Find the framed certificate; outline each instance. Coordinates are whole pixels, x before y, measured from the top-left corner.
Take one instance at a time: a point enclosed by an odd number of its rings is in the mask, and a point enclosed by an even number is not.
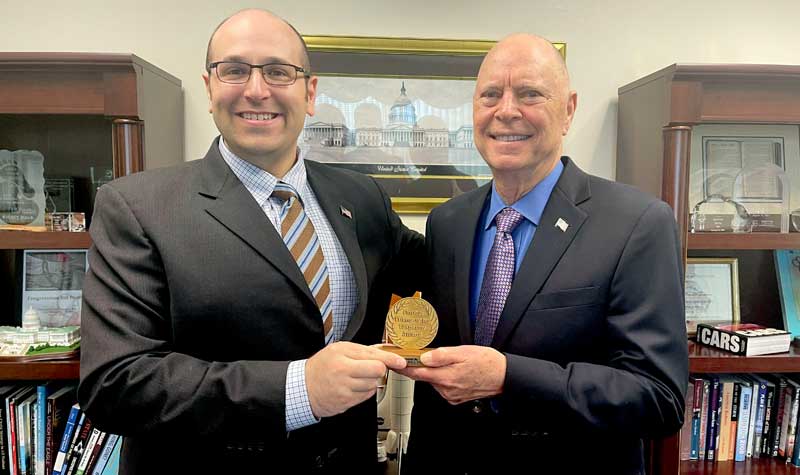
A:
[[[697,323],[705,323],[713,325],[738,323],[740,319],[738,275],[738,260],[734,258],[691,258],[687,259],[687,266],[685,280],[685,316],[688,335],[696,334]]]
[[[23,250],[22,315],[30,308],[36,310],[42,327],[80,326],[80,321],[83,278],[88,268],[87,251],[79,249],[53,250]]]

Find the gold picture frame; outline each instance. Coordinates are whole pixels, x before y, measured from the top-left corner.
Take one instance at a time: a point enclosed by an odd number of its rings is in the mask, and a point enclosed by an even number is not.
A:
[[[471,102],[475,79],[483,57],[496,42],[487,40],[473,40],[305,35],[314,75],[321,76],[317,90],[316,115],[308,118],[300,142],[308,148],[311,159],[364,173],[373,177],[387,190],[396,212],[426,214],[434,207],[461,193],[474,189],[491,180],[491,173],[472,144]],[[566,43],[553,43],[562,56],[566,58]]]
[[[722,324],[734,324],[740,322],[738,259],[734,258],[688,257],[685,280],[685,317],[688,335],[695,335],[698,322],[715,325]]]

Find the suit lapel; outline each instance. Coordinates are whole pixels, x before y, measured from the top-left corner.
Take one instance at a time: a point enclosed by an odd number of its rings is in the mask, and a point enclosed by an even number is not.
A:
[[[352,203],[347,201],[342,194],[343,184],[335,182],[331,177],[320,170],[320,165],[310,160],[305,161],[309,182],[323,211],[332,227],[347,257],[356,282],[359,297],[357,306],[342,337],[343,340],[351,340],[360,327],[365,315],[368,294],[366,269],[356,231],[358,215],[357,210]]]
[[[205,209],[209,214],[268,261],[313,302],[314,299],[303,276],[294,259],[285,245],[281,237],[247,189],[233,173],[220,155],[216,139],[200,166],[202,179],[199,194],[212,199]]]
[[[492,344],[496,348],[501,348],[513,331],[519,321],[581,228],[588,215],[576,205],[590,198],[588,176],[576,167],[566,156],[564,160],[565,168],[547,203],[533,239],[516,275],[498,324]],[[564,224],[568,225],[564,231]]]
[[[454,262],[455,273],[453,281],[454,287],[453,291],[455,298],[456,312],[461,344],[473,344],[472,328],[469,311],[471,266],[473,250],[475,243],[476,229],[481,225],[479,221],[484,204],[493,186],[489,183],[476,190],[468,199],[460,209],[454,210],[455,221],[453,225],[453,246],[452,250]]]

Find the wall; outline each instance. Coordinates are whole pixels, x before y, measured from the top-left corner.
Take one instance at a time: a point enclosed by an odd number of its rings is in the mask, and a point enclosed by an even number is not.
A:
[[[209,34],[224,17],[243,7],[263,6],[288,19],[304,34],[496,39],[516,31],[536,32],[554,41],[566,41],[568,63],[579,100],[577,113],[565,150],[587,171],[613,179],[616,144],[617,88],[672,63],[740,62],[751,63],[800,64],[799,0],[771,0],[760,2],[744,0],[715,0],[690,2],[678,8],[676,2],[637,0],[597,1],[583,0],[548,0],[502,3],[482,1],[359,1],[283,0],[259,3],[231,0],[225,2],[201,0],[114,2],[91,0],[64,2],[36,0],[0,0],[0,49],[7,51],[77,51],[133,53],[182,79],[185,92],[186,160],[202,157],[216,132],[210,116],[202,80],[205,47]],[[412,226],[424,230],[424,217],[403,217]]]

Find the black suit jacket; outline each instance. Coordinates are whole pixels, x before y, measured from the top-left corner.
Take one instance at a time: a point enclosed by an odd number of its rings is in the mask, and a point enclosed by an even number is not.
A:
[[[285,430],[285,381],[288,362],[309,357],[325,345],[320,313],[300,271],[281,238],[252,196],[224,162],[214,141],[205,159],[122,178],[102,187],[98,193],[91,230],[90,268],[85,282],[82,321],[82,348],[79,402],[100,429],[125,435],[121,473],[264,473],[335,471],[344,466],[361,473],[376,467],[376,403],[372,399],[342,414],[288,434]],[[342,339],[362,343],[380,342],[391,292],[411,293],[409,273],[425,255],[423,237],[402,225],[381,188],[369,177],[306,160],[308,179],[348,258],[358,287],[359,302]]]
[[[643,472],[643,439],[664,436],[681,428],[688,368],[679,241],[672,212],[666,204],[629,187],[585,174],[565,156],[564,170],[545,207],[541,221],[512,286],[491,345],[508,357],[504,393],[492,401],[476,401],[452,407],[427,384],[416,384],[408,464],[413,473],[512,473],[523,469],[529,473],[596,473],[632,474]],[[429,218],[426,236],[431,280],[423,294],[437,309],[441,326],[434,346],[473,344],[469,313],[469,279],[473,246],[480,213],[492,189],[490,184],[435,208]],[[569,226],[563,231],[556,224],[560,219]]]

